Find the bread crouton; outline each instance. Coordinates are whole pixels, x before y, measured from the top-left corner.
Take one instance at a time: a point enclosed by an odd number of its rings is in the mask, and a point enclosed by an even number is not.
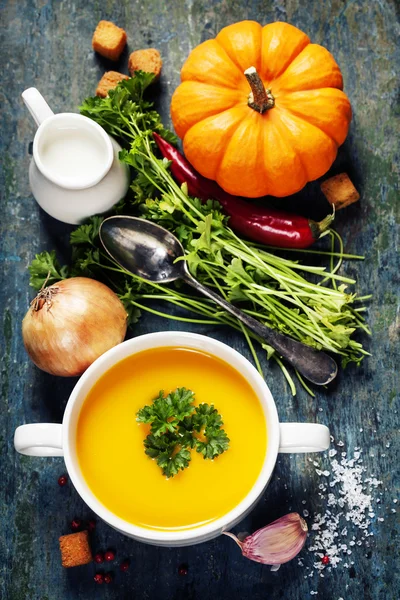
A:
[[[114,89],[120,81],[126,79],[130,79],[127,75],[114,71],[107,71],[102,77],[98,84],[96,91],[96,95],[103,98],[107,97],[110,89]]]
[[[103,20],[101,20],[97,26],[92,39],[92,46],[94,50],[103,56],[111,60],[116,61],[118,60],[126,44],[127,38],[126,32],[111,22]]]
[[[321,190],[326,197],[329,203],[335,205],[336,210],[339,210],[359,200],[360,195],[355,187],[346,173],[341,173],[326,180],[321,183]]]
[[[67,568],[87,564],[93,561],[92,554],[89,543],[88,531],[85,530],[80,532],[62,536],[59,539],[62,563],[62,566]]]
[[[153,48],[145,49],[135,51],[131,53],[129,58],[128,67],[130,74],[134,76],[135,71],[141,71],[154,73],[156,81],[159,78],[162,66],[162,61],[159,51]]]

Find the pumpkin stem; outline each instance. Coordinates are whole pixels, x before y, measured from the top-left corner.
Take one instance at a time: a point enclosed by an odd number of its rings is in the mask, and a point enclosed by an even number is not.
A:
[[[244,73],[251,88],[251,91],[248,98],[248,105],[261,114],[275,105],[275,101],[274,97],[269,89],[265,89],[262,81],[255,67],[249,67]]]

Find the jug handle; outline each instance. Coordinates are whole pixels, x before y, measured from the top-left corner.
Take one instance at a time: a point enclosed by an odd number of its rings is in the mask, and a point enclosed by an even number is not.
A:
[[[30,113],[38,126],[46,119],[54,115],[53,111],[52,111],[44,98],[36,88],[32,87],[25,90],[22,94],[22,98]]]

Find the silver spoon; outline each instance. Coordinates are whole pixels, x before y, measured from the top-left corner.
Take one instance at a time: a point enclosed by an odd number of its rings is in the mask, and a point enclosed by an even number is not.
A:
[[[162,227],[144,219],[127,216],[111,216],[102,222],[99,233],[101,242],[110,256],[125,270],[148,281],[162,284],[181,279],[242,321],[245,325],[269,344],[307,379],[317,385],[327,384],[334,379],[337,373],[337,364],[330,356],[323,352],[316,350],[266,326],[245,313],[199,282],[190,274],[185,260],[174,261],[185,254],[182,245],[174,235]]]

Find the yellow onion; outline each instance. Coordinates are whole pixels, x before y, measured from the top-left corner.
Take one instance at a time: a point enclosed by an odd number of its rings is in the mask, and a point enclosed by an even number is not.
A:
[[[22,323],[22,334],[25,347],[32,361],[41,369],[51,374],[61,376],[79,376],[103,353],[123,341],[127,327],[127,315],[123,305],[114,292],[104,284],[89,278],[77,277],[64,280],[41,290],[33,301]]]
[[[300,552],[304,545],[307,537],[308,528],[306,523],[302,517],[297,513],[290,513],[278,519],[272,523],[241,540],[236,536],[229,532],[222,532],[226,535],[232,538],[240,547],[244,556],[254,561],[269,565],[280,565],[291,560]]]

